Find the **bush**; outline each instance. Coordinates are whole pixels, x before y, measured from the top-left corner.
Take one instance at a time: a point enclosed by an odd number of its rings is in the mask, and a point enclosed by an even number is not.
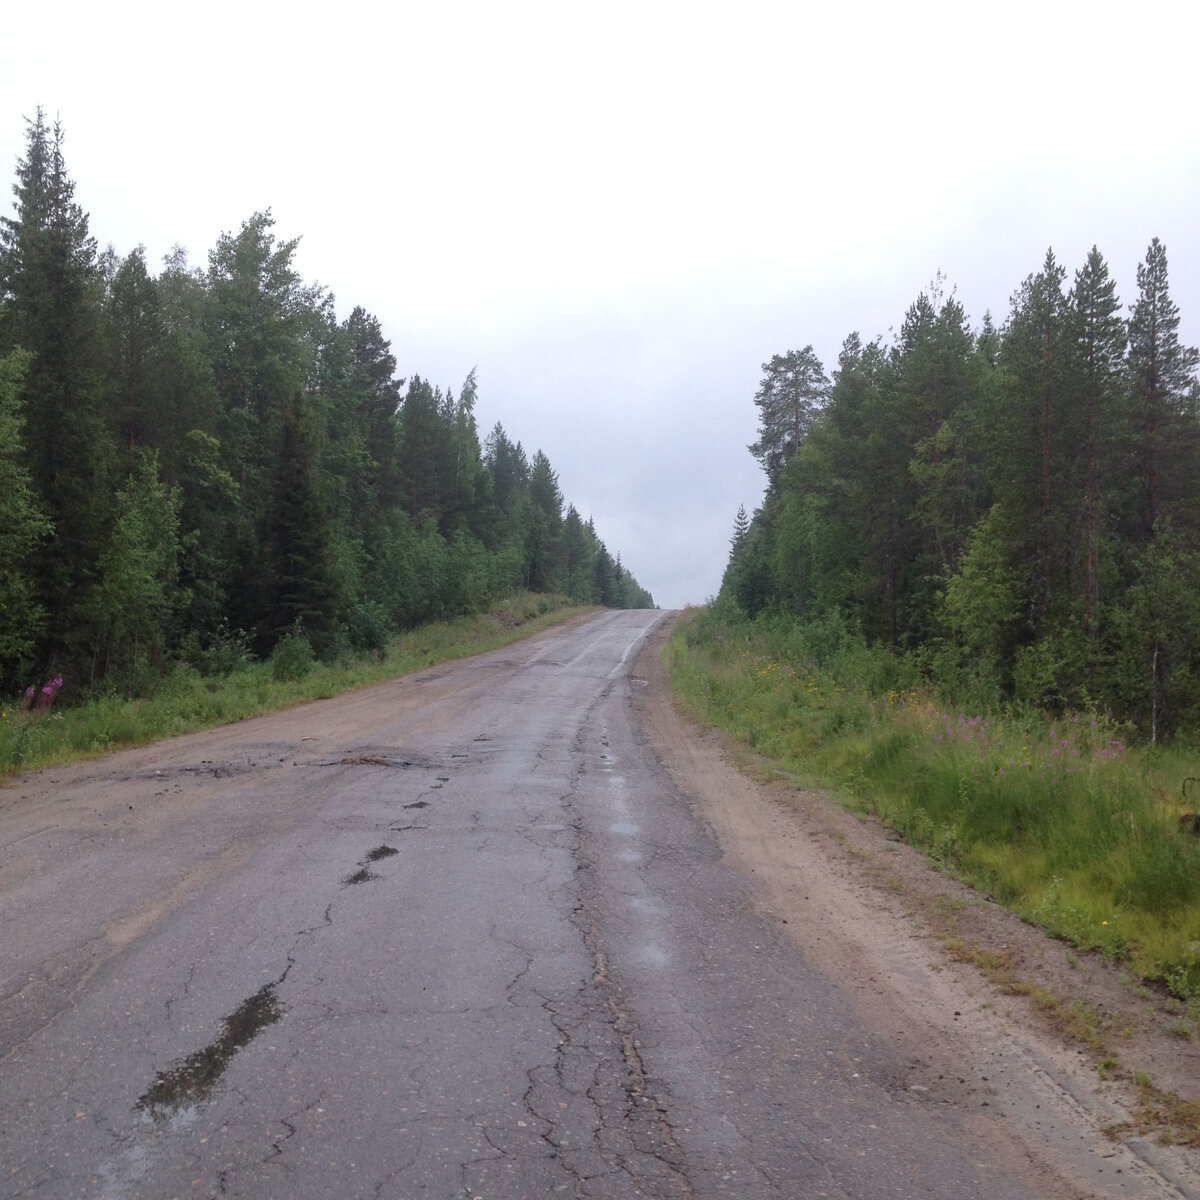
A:
[[[355,651],[361,653],[376,653],[383,655],[386,651],[391,632],[387,611],[382,604],[372,601],[366,601],[351,608],[346,617],[346,632],[350,647]]]
[[[247,634],[241,629],[231,630],[223,621],[216,631],[207,647],[200,648],[199,637],[193,632],[186,637],[182,651],[183,659],[199,670],[204,676],[216,677],[228,676],[251,661],[252,657]]]
[[[308,675],[315,666],[316,658],[312,645],[298,620],[290,632],[277,643],[271,655],[270,661],[272,677],[276,682],[289,682],[299,680]]]

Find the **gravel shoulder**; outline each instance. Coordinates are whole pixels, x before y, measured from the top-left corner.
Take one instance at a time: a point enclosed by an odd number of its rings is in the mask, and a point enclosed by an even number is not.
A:
[[[1018,1171],[1044,1196],[1200,1196],[1200,1152],[1131,1133],[1138,1097],[1132,1074],[1143,1071],[1163,1091],[1200,1101],[1200,1044],[1179,1036],[1180,1017],[1166,997],[1151,994],[1096,955],[1078,954],[938,870],[879,823],[850,814],[824,793],[796,789],[771,772],[761,759],[714,730],[703,730],[677,712],[660,656],[673,622],[662,622],[642,654],[635,671],[648,682],[639,701],[648,736],[678,787],[713,828],[728,862],[756,882],[754,907],[763,918],[779,924],[811,964],[842,988],[862,1020],[904,1048],[911,1068],[906,1087],[920,1100],[966,1114],[972,1133]],[[1082,1042],[1065,1030],[1073,1001],[1094,1042]],[[1105,1056],[1120,1064],[1101,1072]]]

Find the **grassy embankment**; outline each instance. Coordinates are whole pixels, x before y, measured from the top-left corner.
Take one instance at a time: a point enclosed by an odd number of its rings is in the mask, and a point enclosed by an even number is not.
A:
[[[851,808],[876,814],[948,869],[1059,938],[1120,961],[1144,980],[1159,982],[1191,1009],[1191,1024],[1200,1023],[1200,839],[1180,827],[1180,813],[1200,807],[1200,784],[1186,807],[1181,793],[1186,777],[1200,774],[1194,754],[1179,746],[1168,749],[1137,745],[1098,714],[1070,713],[1054,718],[1035,712],[993,714],[950,711],[922,684],[914,668],[889,653],[869,648],[834,621],[803,626],[783,620],[727,621],[700,611],[683,617],[665,653],[675,691],[701,720],[725,729],[801,785],[829,787]]]
[[[508,600],[490,612],[422,626],[394,639],[383,654],[346,657],[334,663],[319,663],[294,645],[268,662],[244,662],[237,655],[209,663],[209,673],[181,663],[148,698],[131,700],[118,695],[101,696],[75,706],[53,705],[48,711],[21,714],[19,703],[0,703],[0,779],[17,771],[41,768],[252,717],[380,682],[437,663],[496,648],[592,609],[568,605],[562,598],[525,594]]]

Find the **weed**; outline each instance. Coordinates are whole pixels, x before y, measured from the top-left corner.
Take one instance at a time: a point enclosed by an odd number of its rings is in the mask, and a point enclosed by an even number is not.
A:
[[[1134,1082],[1139,1094],[1139,1101],[1134,1114],[1134,1122],[1112,1127],[1108,1132],[1111,1137],[1134,1131],[1142,1135],[1155,1132],[1160,1143],[1196,1147],[1200,1146],[1200,1103],[1182,1100],[1177,1094],[1165,1092],[1155,1087],[1143,1072],[1135,1072]]]

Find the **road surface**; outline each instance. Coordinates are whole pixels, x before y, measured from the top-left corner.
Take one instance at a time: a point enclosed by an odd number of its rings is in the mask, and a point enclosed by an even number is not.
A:
[[[626,611],[578,621],[507,648],[325,702],[77,766],[26,776],[0,792],[0,1195],[7,1197],[426,1197],[503,1199],[560,1197],[1018,1197],[1047,1193],[1008,1156],[973,1140],[969,1124],[912,1090],[906,1050],[862,1024],[846,992],[815,969],[779,925],[754,911],[752,881],[726,864],[716,840],[655,753],[637,713],[647,680],[633,668],[663,613]]]

